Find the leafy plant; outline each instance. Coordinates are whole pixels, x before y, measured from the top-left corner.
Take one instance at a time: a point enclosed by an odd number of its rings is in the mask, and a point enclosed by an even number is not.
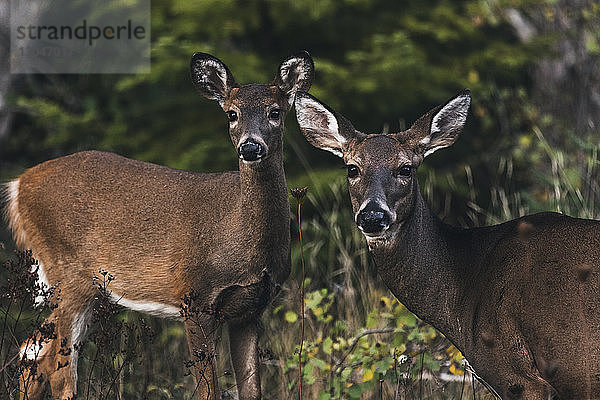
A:
[[[314,339],[305,341],[305,349],[301,355],[305,367],[302,374],[304,384],[319,386],[318,399],[359,399],[363,394],[375,392],[392,392],[396,396],[398,391],[409,382],[418,381],[437,373],[443,368],[453,374],[459,375],[463,373],[461,364],[462,356],[453,346],[449,346],[442,336],[430,326],[421,322],[395,299],[383,295],[376,307],[368,313],[365,326],[355,330],[349,329],[345,321],[330,314],[335,301],[335,294],[326,289],[319,289],[306,294],[305,304],[310,313],[310,325],[313,326]],[[299,347],[286,361],[285,368],[286,373],[294,371],[298,363]],[[298,323],[296,318],[288,318],[294,312],[280,308],[274,312],[285,312],[287,323],[294,327]],[[290,383],[290,389],[298,382],[293,379]]]

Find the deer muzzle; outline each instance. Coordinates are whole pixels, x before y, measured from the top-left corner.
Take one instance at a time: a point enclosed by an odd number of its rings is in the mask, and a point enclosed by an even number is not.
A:
[[[364,234],[373,235],[384,232],[390,226],[390,216],[385,210],[378,208],[365,207],[362,211],[358,213],[356,220],[357,225]]]
[[[261,144],[251,139],[249,139],[239,146],[238,150],[238,154],[240,158],[244,161],[251,162],[255,162],[259,161],[263,157],[265,153],[264,148]]]

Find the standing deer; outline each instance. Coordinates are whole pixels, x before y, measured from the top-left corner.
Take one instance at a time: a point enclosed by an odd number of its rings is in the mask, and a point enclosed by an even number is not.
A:
[[[556,213],[539,213],[494,226],[466,229],[446,225],[428,207],[420,193],[416,172],[425,157],[455,142],[465,123],[470,103],[470,92],[466,90],[444,104],[427,112],[406,131],[388,134],[365,134],[356,130],[348,120],[308,94],[298,92],[295,104],[297,117],[304,136],[313,145],[342,157],[347,167],[349,191],[357,225],[365,236],[380,276],[397,298],[419,317],[436,327],[461,351],[478,374],[498,396],[507,399],[546,400],[552,391],[563,399],[600,399],[600,222],[573,218]]]
[[[130,309],[161,317],[180,319],[180,306],[185,295],[193,299],[193,307],[201,312],[184,322],[191,356],[210,361],[196,364],[197,393],[200,399],[220,399],[214,367],[214,352],[217,329],[221,322],[228,322],[231,355],[240,400],[261,398],[259,373],[258,322],[263,310],[290,272],[289,201],[284,173],[282,148],[285,116],[291,107],[296,91],[310,89],[315,65],[308,53],[302,52],[283,60],[272,84],[239,85],[225,64],[211,55],[196,52],[191,58],[191,76],[194,86],[206,98],[218,101],[229,119],[229,134],[239,156],[239,171],[207,174],[177,170],[98,151],[83,152],[45,162],[28,170],[6,186],[7,218],[18,247],[31,249],[40,264],[39,276],[46,284],[60,288],[61,298],[48,320],[55,323],[56,338],[42,343],[23,344],[20,356],[37,360],[37,376],[33,377],[28,369],[23,376],[21,388],[29,400],[40,398],[48,380],[55,399],[75,397],[77,390],[77,346],[84,338],[96,290],[92,284],[93,275],[103,268],[114,276],[109,289],[113,300]],[[70,351],[60,351],[65,342]]]

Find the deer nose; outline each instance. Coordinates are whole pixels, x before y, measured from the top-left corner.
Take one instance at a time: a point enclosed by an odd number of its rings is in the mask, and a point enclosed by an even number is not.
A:
[[[264,148],[258,143],[248,138],[243,144],[239,146],[238,151],[239,156],[242,160],[247,161],[256,161],[260,159],[260,158],[264,156]]]
[[[360,229],[366,234],[375,234],[380,233],[387,229],[389,225],[390,221],[390,217],[386,211],[380,208],[375,208],[365,207],[357,216],[356,222]]]

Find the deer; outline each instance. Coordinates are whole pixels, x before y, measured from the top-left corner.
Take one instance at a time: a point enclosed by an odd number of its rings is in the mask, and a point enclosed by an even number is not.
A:
[[[297,92],[295,103],[296,116],[303,135],[312,145],[341,157],[346,165],[349,192],[356,225],[364,236],[380,277],[400,302],[421,319],[435,327],[460,350],[476,374],[496,396],[505,399],[543,400],[555,395],[562,399],[600,399],[600,221],[574,218],[559,213],[545,212],[526,216],[493,226],[462,228],[446,224],[430,209],[420,193],[416,170],[427,156],[454,143],[465,125],[471,100],[470,90],[465,89],[447,102],[426,112],[407,130],[395,133],[364,134],[356,129],[349,120],[309,94]]]
[[[220,326],[227,325],[230,339],[230,352],[239,399],[261,399],[258,344],[261,314],[290,273],[290,209],[283,163],[284,121],[297,91],[310,89],[315,66],[307,51],[291,55],[281,63],[272,83],[239,85],[225,63],[211,55],[199,52],[191,57],[190,71],[193,85],[205,98],[217,101],[228,119],[230,137],[239,158],[239,171],[212,173],[190,172],[130,159],[109,152],[85,151],[44,162],[27,170],[6,185],[6,216],[18,248],[30,249],[39,263],[38,278],[50,287],[58,287],[61,298],[47,320],[55,323],[55,338],[23,343],[20,352],[22,359],[36,360],[37,374],[28,369],[22,374],[21,391],[28,399],[40,399],[49,381],[53,398],[66,399],[76,397],[78,344],[84,340],[97,290],[91,282],[100,268],[114,276],[109,288],[111,300],[132,310],[160,317],[182,321],[182,304],[199,311],[184,322],[190,355],[195,362],[196,394],[201,399],[220,399],[215,368],[215,344]]]

